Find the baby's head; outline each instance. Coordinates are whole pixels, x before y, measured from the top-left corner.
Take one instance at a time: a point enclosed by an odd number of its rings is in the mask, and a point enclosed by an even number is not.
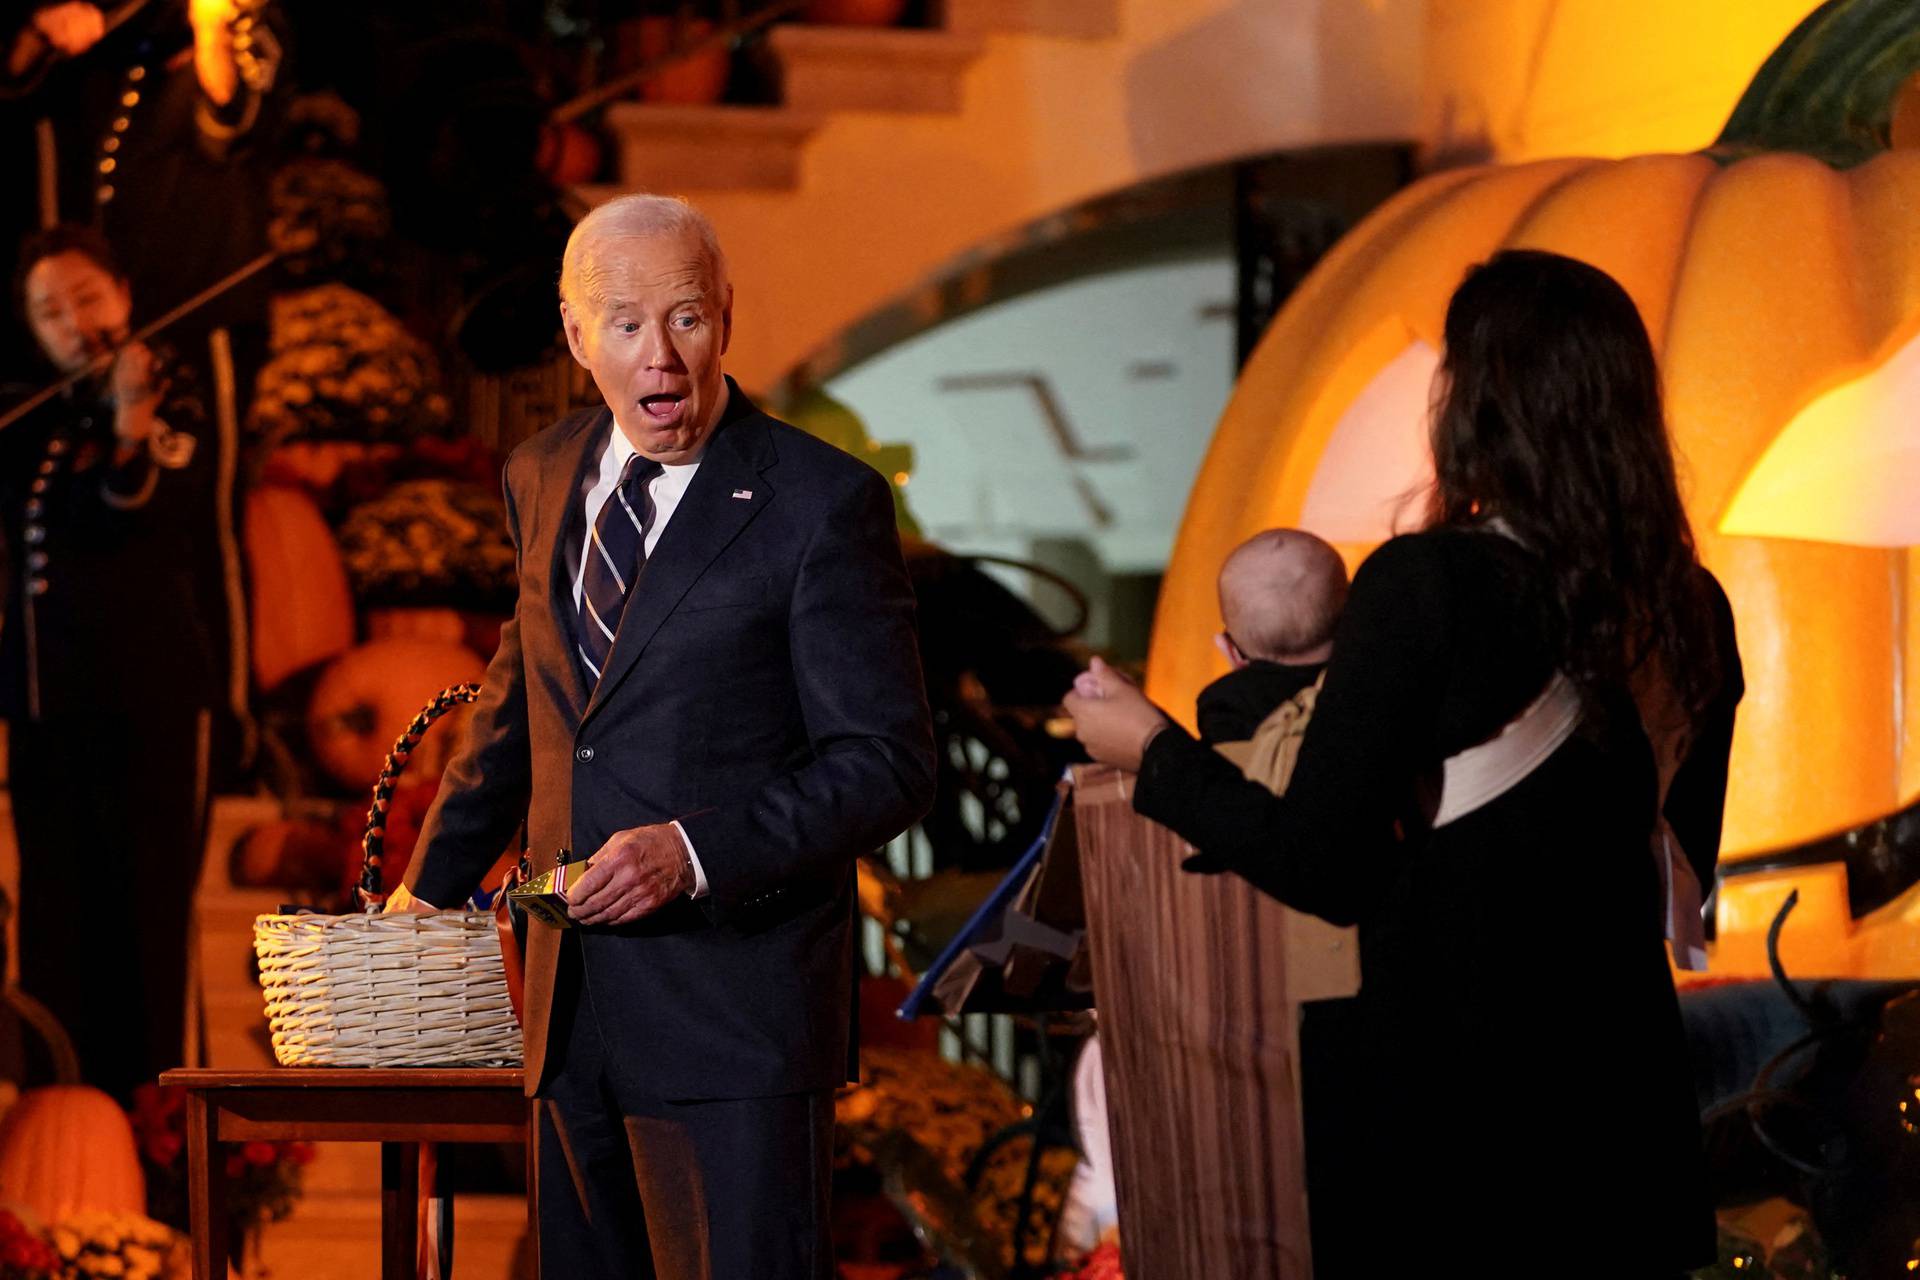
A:
[[[1236,669],[1256,660],[1298,665],[1325,662],[1330,654],[1333,632],[1347,596],[1348,576],[1339,554],[1321,538],[1297,529],[1272,529],[1261,532],[1234,549],[1221,569],[1218,586],[1224,630],[1216,642]]]

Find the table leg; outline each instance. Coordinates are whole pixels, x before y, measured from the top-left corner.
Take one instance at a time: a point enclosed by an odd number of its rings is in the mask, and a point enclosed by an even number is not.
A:
[[[417,1280],[417,1254],[419,1199],[419,1143],[386,1142],[381,1144],[382,1184],[382,1280]]]
[[[190,1091],[187,1098],[186,1123],[193,1280],[227,1280],[229,1255],[227,1235],[226,1176],[224,1156],[213,1136],[213,1113],[204,1092]]]
[[[539,1215],[538,1147],[540,1119],[538,1109],[542,1104],[539,1099],[528,1099],[525,1150],[527,1201],[527,1232],[532,1258],[531,1273],[533,1280],[540,1280],[540,1271],[538,1241]]]
[[[420,1186],[422,1194],[420,1217],[418,1267],[421,1280],[451,1280],[453,1269],[454,1235],[454,1196],[444,1188],[438,1144],[423,1142],[420,1146]]]

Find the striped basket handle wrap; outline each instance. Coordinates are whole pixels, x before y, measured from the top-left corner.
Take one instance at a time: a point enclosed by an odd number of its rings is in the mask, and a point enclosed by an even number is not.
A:
[[[461,704],[476,702],[482,687],[476,682],[466,682],[444,689],[424,707],[394,744],[375,783],[362,840],[363,864],[358,890],[360,900],[368,905],[376,902],[381,894],[386,825],[390,803],[398,779],[431,724]]]

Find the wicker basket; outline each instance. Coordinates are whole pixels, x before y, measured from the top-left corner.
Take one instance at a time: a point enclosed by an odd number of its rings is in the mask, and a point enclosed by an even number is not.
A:
[[[510,1003],[494,914],[480,911],[446,911],[428,915],[378,914],[386,815],[395,782],[430,724],[455,706],[476,699],[480,686],[469,683],[448,688],[426,707],[397,742],[376,783],[363,840],[363,872],[357,896],[367,910],[353,914],[269,914],[255,918],[254,941],[276,1060],[283,1066],[513,1066],[521,1064],[522,1037]]]

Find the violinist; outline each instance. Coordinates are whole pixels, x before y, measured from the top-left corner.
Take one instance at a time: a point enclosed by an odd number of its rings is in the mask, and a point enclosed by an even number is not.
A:
[[[182,1061],[189,917],[204,839],[212,715],[220,699],[216,587],[198,569],[214,503],[217,445],[208,443],[205,410],[192,368],[143,343],[127,342],[133,289],[103,238],[87,228],[55,227],[31,239],[22,253],[16,295],[40,352],[56,373],[91,375],[0,433],[0,519],[10,555],[5,621],[0,630],[0,711],[8,721],[10,791],[21,866],[19,917],[20,985],[47,1005],[73,1036],[85,1079],[125,1099],[133,1086]]]

